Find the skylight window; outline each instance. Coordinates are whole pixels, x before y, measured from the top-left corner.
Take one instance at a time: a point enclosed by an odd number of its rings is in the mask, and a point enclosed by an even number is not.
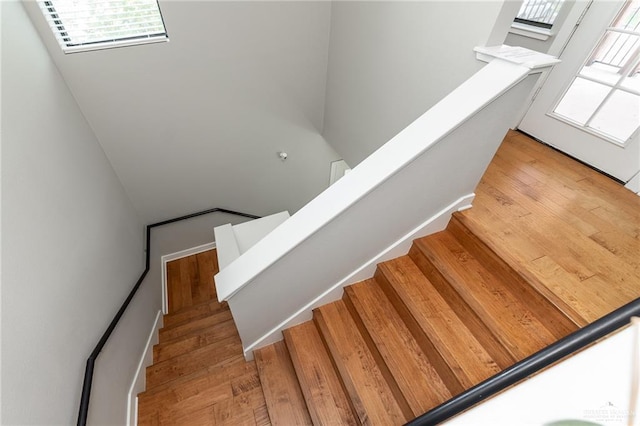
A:
[[[47,0],[38,2],[63,51],[67,53],[166,41],[168,37],[157,0]]]

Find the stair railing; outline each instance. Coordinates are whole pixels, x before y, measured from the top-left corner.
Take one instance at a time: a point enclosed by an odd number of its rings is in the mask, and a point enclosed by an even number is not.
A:
[[[628,324],[633,316],[640,316],[640,297],[590,324],[572,333],[551,345],[518,362],[512,366],[493,376],[407,423],[405,426],[430,426],[439,424],[485,400],[562,359],[575,353]]]
[[[146,226],[145,268],[127,297],[93,350],[87,360],[84,377],[77,424],[79,426],[85,426],[87,421],[90,398],[95,361],[111,335],[130,303],[147,274],[150,268],[150,252],[151,230],[158,227],[197,217],[217,212],[239,216],[252,219],[258,219],[260,216],[228,210],[223,208],[214,208],[207,210],[198,212],[174,218],[163,221]]]

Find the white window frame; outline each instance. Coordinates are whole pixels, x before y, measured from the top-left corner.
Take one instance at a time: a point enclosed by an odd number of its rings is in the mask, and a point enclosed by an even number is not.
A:
[[[550,23],[551,27],[547,28],[529,24],[522,22],[513,21],[509,31],[510,33],[543,41],[547,40],[555,34],[554,25],[563,19],[564,11],[563,9],[566,7],[568,2],[566,0],[562,0],[558,7],[558,11],[555,19]],[[524,5],[529,0],[524,0],[522,4]]]
[[[157,8],[157,14],[152,14],[152,23],[156,25],[153,31],[146,32],[138,31],[129,34],[117,35],[112,37],[106,36],[102,39],[86,40],[71,39],[68,34],[78,29],[67,29],[70,25],[69,20],[65,21],[60,4],[63,2],[70,2],[74,0],[39,0],[38,4],[50,28],[64,53],[74,53],[153,43],[167,42],[169,40],[161,10],[158,1],[154,0]],[[109,4],[109,0],[84,0],[84,3],[94,2],[102,4],[108,8]],[[87,21],[95,20],[96,16],[87,15]],[[114,30],[120,30],[122,27],[114,26]],[[60,13],[56,8],[56,2],[60,9]],[[159,31],[158,27],[161,23],[162,31]],[[119,18],[126,17],[126,15],[120,15]],[[140,24],[144,24],[143,20]]]

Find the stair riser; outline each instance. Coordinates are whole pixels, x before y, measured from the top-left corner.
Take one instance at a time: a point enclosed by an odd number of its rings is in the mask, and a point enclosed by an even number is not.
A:
[[[416,341],[447,387],[453,396],[464,391],[464,387],[458,379],[451,368],[428,337],[424,332],[417,321],[413,316],[382,271],[378,268],[375,273],[374,277],[391,303],[402,318]]]
[[[343,300],[362,329],[369,337],[371,350],[378,352],[381,359],[377,362],[387,365],[392,380],[396,382],[398,387],[415,416],[422,414],[452,396],[423,352],[402,319],[375,280],[371,279],[345,288]]]
[[[409,256],[431,282],[438,291],[460,318],[464,321],[465,325],[482,345],[496,363],[501,369],[505,369],[515,363],[516,359],[508,350],[499,339],[456,291],[452,288],[447,280],[433,264],[414,243],[409,252]]]
[[[212,327],[222,322],[227,321],[232,319],[230,310],[226,309],[209,316],[196,320],[195,320],[183,325],[171,328],[164,328],[159,330],[159,342],[162,344],[170,342],[185,337],[197,334],[202,330]]]
[[[221,304],[216,301],[207,303],[187,308],[180,312],[165,315],[163,321],[163,328],[168,329],[186,324],[190,322],[210,315],[228,309],[228,307],[226,303]]]
[[[416,413],[411,408],[389,368],[384,360],[362,320],[346,291],[342,299],[351,314],[357,327],[382,374],[395,398],[402,410],[408,418],[417,417],[421,412]]]
[[[164,361],[184,354],[200,348],[220,341],[230,337],[237,336],[237,332],[233,320],[229,320],[213,326],[194,335],[176,339],[168,343],[156,344],[153,349],[154,359],[154,363]]]
[[[156,364],[147,368],[147,388],[149,389],[164,383],[209,367],[216,366],[211,364],[211,359],[221,359],[225,360],[231,358],[241,350],[241,343],[238,337],[233,337],[221,342],[201,348],[184,355]]]
[[[337,369],[317,328],[314,320],[283,331],[284,339],[312,420],[314,425],[325,425],[338,424],[348,426],[354,426],[358,425],[355,409],[347,395],[347,390],[338,374]]]
[[[388,424],[403,423],[411,418],[411,413],[404,413],[398,404],[385,379],[358,330],[342,300],[319,308],[314,311],[314,320],[335,364],[360,421],[364,424]]]
[[[489,247],[485,244],[463,223],[458,215],[453,215],[447,228],[463,245],[476,258],[505,282],[510,283],[509,290],[522,303],[531,308],[533,313],[557,339],[561,339],[579,328],[577,324],[571,320],[569,316],[538,291],[502,259]]]

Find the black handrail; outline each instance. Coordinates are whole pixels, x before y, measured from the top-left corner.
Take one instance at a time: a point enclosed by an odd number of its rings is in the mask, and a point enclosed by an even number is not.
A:
[[[150,241],[151,231],[153,228],[208,214],[218,212],[240,216],[253,219],[257,219],[261,217],[253,215],[220,208],[215,208],[163,221],[146,226],[145,269],[111,322],[87,360],[85,371],[77,424],[79,426],[86,426],[93,375],[95,361],[121,318],[150,269]]]
[[[571,354],[580,350],[624,326],[628,324],[632,316],[640,316],[640,297],[596,321],[580,329],[495,375],[409,422],[404,426],[429,426],[436,425],[456,415],[499,392]]]

